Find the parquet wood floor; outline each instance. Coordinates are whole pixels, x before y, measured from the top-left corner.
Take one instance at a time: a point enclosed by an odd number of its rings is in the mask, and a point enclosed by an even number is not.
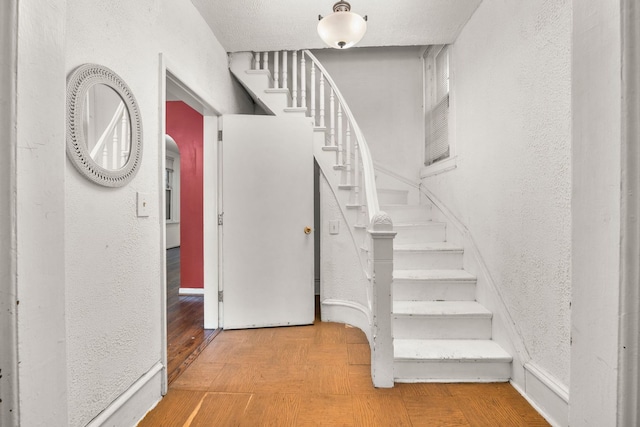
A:
[[[204,321],[203,316],[203,296],[179,296],[180,280],[180,248],[167,249],[167,335],[168,377],[169,385],[189,365],[214,337],[217,332],[213,330],[203,330]]]
[[[489,384],[399,384],[390,389],[377,389],[372,386],[370,374],[370,354],[366,338],[360,330],[341,324],[316,321],[312,326],[223,331],[205,348],[194,362],[171,384],[167,396],[138,424],[143,427],[250,426],[415,426],[533,427],[549,425],[509,383]]]

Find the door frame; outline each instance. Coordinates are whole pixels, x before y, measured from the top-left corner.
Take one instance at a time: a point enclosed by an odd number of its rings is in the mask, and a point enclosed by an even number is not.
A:
[[[204,329],[218,329],[218,306],[217,299],[219,282],[218,277],[218,196],[218,119],[221,109],[205,99],[204,93],[195,83],[187,83],[189,74],[176,63],[171,61],[165,53],[159,53],[159,122],[158,144],[159,148],[158,169],[159,214],[160,228],[161,302],[161,362],[163,366],[162,381],[162,396],[168,392],[167,363],[167,301],[166,250],[165,194],[163,177],[166,164],[165,136],[166,132],[166,108],[167,88],[184,102],[203,116],[204,129],[203,136],[203,223],[204,295]]]

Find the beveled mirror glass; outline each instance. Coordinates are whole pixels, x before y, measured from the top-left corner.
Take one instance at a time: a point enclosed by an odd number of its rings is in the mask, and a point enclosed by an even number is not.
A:
[[[142,151],[142,127],[137,103],[129,88],[120,77],[108,68],[94,64],[86,64],[77,68],[69,77],[67,91],[67,154],[76,168],[90,180],[104,186],[113,187],[123,186],[134,177],[140,163]]]

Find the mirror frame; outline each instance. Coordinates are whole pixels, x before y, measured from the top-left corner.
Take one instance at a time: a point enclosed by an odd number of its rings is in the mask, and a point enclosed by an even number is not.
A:
[[[95,183],[107,187],[122,187],[132,180],[139,168],[142,156],[142,126],[140,113],[137,101],[126,83],[114,72],[108,68],[97,64],[83,64],[72,72],[67,81],[67,124],[66,149],[67,155],[71,162],[80,173]],[[87,147],[86,136],[83,131],[84,116],[86,112],[85,103],[86,95],[89,88],[97,84],[103,84],[114,90],[123,101],[129,114],[131,130],[131,146],[128,160],[122,168],[114,170],[105,169],[92,159]]]

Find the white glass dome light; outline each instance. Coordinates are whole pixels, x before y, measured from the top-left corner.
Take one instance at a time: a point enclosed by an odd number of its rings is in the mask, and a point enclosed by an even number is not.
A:
[[[334,13],[323,18],[319,15],[320,21],[317,26],[317,30],[320,37],[328,46],[338,49],[344,49],[352,47],[362,39],[367,29],[366,16],[364,18],[350,11],[351,5],[345,1],[339,1],[333,5]]]

